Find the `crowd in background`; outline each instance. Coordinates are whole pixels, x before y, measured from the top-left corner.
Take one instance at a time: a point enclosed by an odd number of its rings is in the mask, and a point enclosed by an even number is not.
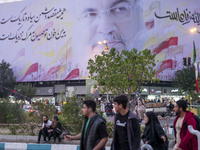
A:
[[[128,97],[124,95],[119,95],[113,99],[113,106],[111,103],[115,110],[114,121],[113,142],[112,140],[111,150],[140,150],[140,141],[142,140],[144,144],[148,144],[155,150],[168,150],[168,138],[161,125],[156,114],[152,111],[146,112],[146,108],[147,102],[143,99],[138,99],[135,101],[128,101]],[[96,112],[96,105],[95,101],[91,100],[85,100],[83,103],[82,112],[84,119],[83,125],[81,130],[79,134],[71,136],[70,133],[64,135],[64,137],[67,141],[72,140],[80,140],[80,150],[105,150],[105,145],[108,140],[108,136],[105,117],[104,118]],[[175,143],[174,150],[197,150],[197,138],[188,131],[187,127],[191,124],[195,130],[197,124],[194,118],[194,114],[187,110],[188,101],[182,99],[176,102],[168,101],[163,101],[162,106],[167,107],[171,111],[175,111],[176,117],[173,125],[175,133]],[[43,116],[43,124],[40,130],[38,138],[38,143],[40,143],[41,134],[43,135],[45,143],[49,143],[52,136],[55,144],[57,136],[60,143],[61,140],[60,136],[62,133],[62,126],[59,122],[57,116],[53,116],[52,121],[49,120],[47,116]],[[144,132],[141,134],[140,124],[144,119],[145,125]],[[106,111],[106,105],[102,102],[100,102],[101,107],[101,111]],[[130,103],[135,102],[134,108]],[[46,137],[48,137],[48,141],[46,141]]]

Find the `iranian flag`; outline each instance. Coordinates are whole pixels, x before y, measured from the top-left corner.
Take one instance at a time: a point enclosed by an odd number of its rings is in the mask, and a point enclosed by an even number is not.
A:
[[[198,83],[198,70],[197,65],[196,54],[196,50],[194,40],[193,42],[194,49],[193,54],[193,64],[195,67],[195,74],[196,84],[196,88],[197,94],[199,92]]]

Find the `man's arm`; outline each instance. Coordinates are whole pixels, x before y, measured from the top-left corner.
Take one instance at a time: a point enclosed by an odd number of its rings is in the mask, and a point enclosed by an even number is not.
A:
[[[98,150],[105,146],[105,144],[106,144],[108,140],[108,136],[106,124],[104,123],[103,123],[98,127],[97,131],[97,135],[98,134],[101,140],[100,141],[93,149],[94,150]]]
[[[73,136],[67,135],[65,136],[65,140],[69,141],[72,140],[80,140],[81,138],[81,133],[77,134],[79,135]]]
[[[98,150],[102,148],[107,142],[108,141],[108,137],[104,137],[106,138],[101,139],[99,143],[95,146],[93,150]]]

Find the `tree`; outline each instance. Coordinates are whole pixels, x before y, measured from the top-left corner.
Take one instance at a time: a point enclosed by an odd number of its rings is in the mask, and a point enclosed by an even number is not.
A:
[[[194,66],[190,66],[186,68],[184,68],[181,70],[176,71],[174,80],[172,81],[174,81],[174,85],[179,88],[179,94],[183,95],[184,92],[188,93],[188,94],[193,97],[191,98],[194,100],[196,94],[194,92],[196,89],[195,71],[195,67]]]
[[[14,73],[12,69],[11,67],[10,69],[10,64],[6,62],[3,59],[2,62],[0,64],[0,97],[6,98],[8,96],[9,92],[9,90],[13,90],[16,83],[16,79],[14,75]]]
[[[34,112],[35,113],[29,113],[28,121],[30,122],[41,123],[42,117],[45,115],[47,115],[51,121],[51,119],[55,114],[56,116],[56,109],[54,105],[45,104],[41,102],[37,102],[33,104],[32,105]]]
[[[24,100],[25,96],[31,98],[33,98],[35,95],[36,90],[35,86],[29,83],[23,84],[25,83],[19,83],[19,84],[15,86],[15,89],[16,93],[22,94],[18,96],[22,97]],[[17,94],[15,94],[16,95],[17,97]]]
[[[99,85],[103,85],[102,92],[104,93],[109,90],[110,91],[114,94],[126,94],[126,93],[130,94],[136,91],[140,92],[140,86],[150,81],[156,81],[154,80],[155,74],[155,70],[152,68],[156,65],[155,60],[155,54],[151,54],[151,50],[146,49],[142,51],[138,52],[137,49],[132,49],[131,51],[125,50],[120,51],[116,51],[116,49],[112,48],[107,55],[105,52],[102,52],[102,55],[95,55],[95,60],[90,59],[88,62],[88,67],[87,67],[89,70],[90,78],[95,80],[97,81]]]
[[[82,106],[81,101],[78,100],[77,95],[73,94],[72,95],[71,97],[66,97],[66,101],[67,101],[63,108],[62,114],[60,116],[59,114],[59,119],[62,124],[69,125],[68,128],[69,131],[73,133],[71,134],[76,134],[80,133],[81,128],[82,126],[83,118],[81,112],[81,110]]]
[[[26,122],[26,118],[24,110],[22,109],[21,108],[19,104],[15,103],[14,104],[5,102],[1,102],[0,105],[0,123],[22,123]]]

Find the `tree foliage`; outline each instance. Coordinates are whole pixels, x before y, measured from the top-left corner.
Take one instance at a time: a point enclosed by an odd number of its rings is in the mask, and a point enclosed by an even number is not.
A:
[[[102,92],[105,93],[106,91],[110,91],[114,94],[123,94],[127,93],[130,94],[134,91],[138,90],[140,93],[140,86],[150,81],[154,81],[155,73],[155,71],[153,67],[156,65],[155,60],[155,54],[151,54],[151,50],[146,49],[142,51],[138,52],[138,50],[137,49],[117,51],[116,49],[112,48],[107,55],[103,50],[102,55],[95,55],[95,59],[94,60],[90,59],[88,62],[88,67],[90,75],[90,78],[95,80],[97,81],[99,85],[103,85]]]
[[[20,105],[16,103],[12,104],[11,103],[3,102],[4,103],[0,103],[0,123],[22,123],[26,122],[26,118],[25,113],[23,109],[21,109]]]
[[[67,125],[71,125],[69,126],[68,126],[68,130],[74,134],[76,134],[80,133],[83,121],[83,117],[81,113],[82,104],[79,101],[77,97],[77,95],[73,95],[70,99],[70,97],[66,97],[67,103],[64,105],[63,110],[61,115],[59,115],[60,122],[63,124]]]
[[[32,98],[35,96],[36,89],[35,86],[29,83],[24,84],[22,83],[21,83],[15,86],[15,88],[16,92],[21,94],[22,95],[27,97]]]
[[[8,63],[3,60],[2,61],[0,64],[0,89],[1,87],[0,92],[0,97],[4,97],[4,98],[8,96],[9,93],[7,89],[6,91],[5,88],[7,88],[13,90],[16,82],[16,77],[15,79],[14,73],[12,69],[11,67],[10,69],[10,64]]]
[[[194,96],[192,97],[196,97],[194,93],[194,92],[196,88],[195,72],[195,68],[194,66],[190,66],[186,68],[184,68],[181,70],[176,71],[174,80],[173,80],[175,84],[175,86],[179,88],[179,92],[181,95],[185,92],[192,96],[193,94]]]
[[[34,112],[35,113],[29,113],[28,121],[30,122],[41,123],[42,121],[42,117],[45,115],[47,115],[51,121],[51,119],[55,114],[56,116],[56,109],[54,105],[45,104],[41,102],[37,102],[33,104],[32,105]]]

